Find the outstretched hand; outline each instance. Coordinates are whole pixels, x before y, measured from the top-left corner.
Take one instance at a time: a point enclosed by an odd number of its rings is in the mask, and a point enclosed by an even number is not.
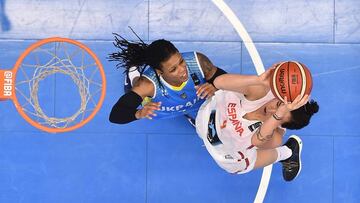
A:
[[[203,84],[198,86],[195,86],[197,96],[201,98],[201,99],[205,98],[207,99],[213,96],[217,90],[213,85],[207,82]]]
[[[138,110],[135,114],[135,117],[138,119],[146,118],[151,119],[155,116],[157,116],[158,115],[154,112],[157,110],[161,110],[160,109],[161,102],[149,102],[145,104],[142,109]]]

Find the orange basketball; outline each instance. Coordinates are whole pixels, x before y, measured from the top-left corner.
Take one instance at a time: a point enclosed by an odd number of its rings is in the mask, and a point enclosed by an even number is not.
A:
[[[303,96],[310,93],[312,89],[312,77],[310,72],[308,68],[303,64],[299,62],[295,61],[287,61],[281,63],[277,65],[273,72],[270,82],[270,86],[273,93],[277,98],[284,102],[284,97],[286,96],[288,101],[293,101],[299,94]]]

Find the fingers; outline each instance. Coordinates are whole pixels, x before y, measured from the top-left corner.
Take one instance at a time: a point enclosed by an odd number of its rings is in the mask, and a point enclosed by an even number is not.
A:
[[[145,104],[144,107],[145,108],[150,108],[156,110],[160,110],[161,102],[149,102]]]
[[[284,103],[287,104],[288,103],[287,96],[284,96]]]
[[[270,69],[274,69],[283,62],[279,62],[274,64],[270,67]]]
[[[307,95],[303,95],[305,96],[299,101],[299,106],[300,104],[299,108],[300,107],[306,104],[309,100],[310,96],[306,94]]]
[[[161,102],[150,102],[145,105],[144,106],[142,110],[141,108],[140,116],[143,118],[147,118],[151,120],[154,116],[158,116],[157,115],[155,112],[156,110],[160,110],[160,108]]]
[[[298,95],[292,103],[296,105],[297,106],[301,106],[307,103],[309,99],[309,95],[305,94],[307,95],[304,95],[302,98],[301,95]]]
[[[206,83],[199,86],[196,86],[196,93],[198,97],[201,97],[201,94],[207,89],[208,85],[208,83]]]
[[[292,102],[288,101],[286,95],[284,98],[285,104],[286,104],[288,109],[293,110],[297,109],[306,104],[309,100],[309,94],[308,96],[307,94],[302,97],[300,96],[302,95],[298,95]]]
[[[262,82],[263,85],[268,86],[270,85],[271,76],[274,70],[274,67],[271,67],[268,69],[263,73],[259,76],[260,82]]]
[[[211,97],[212,95],[213,97],[214,91],[212,91],[212,88],[208,86],[207,86],[200,92],[199,92],[198,96],[202,99]]]
[[[213,85],[209,83],[205,83],[205,84],[198,86],[196,86],[197,91],[196,92],[197,96],[201,98],[201,99],[208,98],[209,98],[214,95],[215,91],[217,90]]]

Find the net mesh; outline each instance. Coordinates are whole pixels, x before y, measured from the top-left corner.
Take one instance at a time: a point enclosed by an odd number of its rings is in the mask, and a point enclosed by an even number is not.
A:
[[[44,126],[52,128],[66,128],[74,125],[82,121],[88,117],[98,104],[102,87],[102,79],[100,75],[98,65],[92,57],[84,50],[80,47],[66,42],[52,42],[43,45],[30,52],[22,62],[17,73],[15,88],[17,97],[20,107],[31,119]],[[78,95],[68,95],[75,89]]]

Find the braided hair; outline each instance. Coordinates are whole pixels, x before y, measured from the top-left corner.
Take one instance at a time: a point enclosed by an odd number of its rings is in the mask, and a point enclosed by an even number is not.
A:
[[[319,105],[313,99],[306,103],[306,104],[299,108],[290,112],[291,114],[291,121],[287,122],[282,124],[282,127],[289,129],[300,129],[308,125],[313,114],[317,113],[319,109]]]
[[[159,77],[155,70],[155,69],[162,70],[161,63],[167,60],[174,54],[178,52],[178,50],[171,42],[164,39],[155,40],[151,44],[147,44],[139,38],[139,36],[134,33],[138,38],[141,42],[131,42],[127,40],[119,34],[113,33],[115,38],[114,46],[120,50],[114,53],[109,54],[108,61],[116,61],[119,63],[115,66],[118,68],[123,67],[127,73],[132,67],[135,67],[140,73],[141,76],[146,68],[147,67],[152,68],[155,72],[158,81],[161,85]]]

